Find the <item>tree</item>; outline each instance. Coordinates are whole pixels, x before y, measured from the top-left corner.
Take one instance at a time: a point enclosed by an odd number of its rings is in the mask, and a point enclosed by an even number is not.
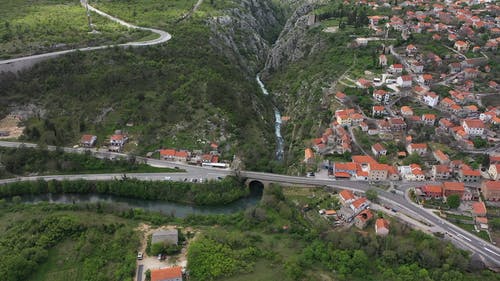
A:
[[[480,148],[487,147],[488,143],[485,139],[479,137],[475,137],[477,138],[474,138],[473,143],[475,148]]]
[[[460,203],[460,196],[458,194],[454,194],[447,197],[447,204],[450,208],[455,209],[459,207]]]
[[[366,195],[367,199],[373,202],[376,202],[378,199],[378,194],[376,190],[374,189],[370,189],[366,191]]]

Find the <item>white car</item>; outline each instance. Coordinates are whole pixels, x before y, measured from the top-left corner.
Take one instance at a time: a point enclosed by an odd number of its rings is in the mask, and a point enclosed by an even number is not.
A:
[[[164,179],[167,181],[173,180],[172,179],[172,177],[168,176],[167,175]]]
[[[142,252],[138,252],[137,257],[138,260],[142,260],[143,258],[143,253]]]

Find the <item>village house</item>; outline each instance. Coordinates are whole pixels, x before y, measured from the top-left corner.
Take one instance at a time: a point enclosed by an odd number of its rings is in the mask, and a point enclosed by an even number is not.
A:
[[[435,158],[440,164],[449,164],[450,160],[448,156],[440,150],[438,149],[433,152],[434,159]]]
[[[375,91],[374,90],[373,97],[374,99],[379,102],[383,103],[387,103],[390,99],[390,94],[386,91],[382,89],[380,89]]]
[[[340,102],[345,102],[347,95],[345,93],[341,92],[337,92],[335,96],[336,99]]]
[[[427,144],[423,143],[411,143],[407,146],[407,150],[408,154],[416,153],[421,156],[427,153]]]
[[[409,44],[406,48],[406,55],[410,57],[414,56],[415,55],[417,51],[417,47],[412,44]]]
[[[381,236],[387,236],[389,232],[389,222],[386,220],[382,218],[380,218],[376,220],[375,227],[376,235]]]
[[[441,165],[433,165],[431,171],[433,180],[445,180],[450,179],[452,175],[450,167],[447,165],[439,164]]]
[[[445,118],[441,118],[439,122],[439,124],[440,128],[447,132],[453,127],[454,127],[454,125],[449,119]]]
[[[474,218],[475,217],[482,217],[486,216],[487,210],[484,202],[473,202],[472,204],[472,208],[471,212]]]
[[[371,181],[383,181],[387,180],[388,176],[389,168],[388,170],[388,165],[385,164],[373,163],[369,165],[369,175],[368,179]]]
[[[386,114],[386,111],[384,106],[377,105],[372,107],[372,116],[382,116]]]
[[[500,201],[500,181],[483,181],[481,185],[481,190],[485,199],[485,200],[492,201]]]
[[[434,126],[435,120],[436,122],[436,115],[434,114],[423,114],[421,118],[422,121],[425,125]]]
[[[121,134],[115,134],[110,137],[110,138],[108,150],[110,151],[117,152],[121,152],[124,146],[128,139],[125,135]]]
[[[404,88],[408,88],[412,86],[412,77],[409,75],[404,75],[402,76],[401,76],[396,79],[397,85]]]
[[[422,73],[424,68],[424,64],[418,61],[413,61],[410,65],[410,69],[415,73]]]
[[[177,266],[173,267],[171,267],[156,269],[152,269],[151,272],[151,281],[183,281],[182,268],[183,267]]]
[[[463,41],[459,40],[455,42],[454,47],[457,51],[461,52],[465,52],[467,51],[469,46],[468,43],[467,43]]]
[[[355,200],[350,204],[350,208],[352,209],[354,213],[358,213],[365,209],[369,206],[370,202],[365,198],[363,197],[361,197]]]
[[[398,168],[403,178],[404,179],[408,181],[424,181],[425,179],[425,174],[421,168],[418,164],[411,164],[408,166],[399,166]]]
[[[439,98],[439,96],[434,92],[427,92],[423,97],[423,101],[429,106],[434,107],[438,104]]]
[[[442,186],[440,185],[426,185],[420,188],[422,195],[426,198],[433,198],[438,199],[442,197]]]
[[[411,107],[407,106],[402,106],[400,110],[402,116],[405,117],[409,117],[413,115],[413,111]]]
[[[342,204],[347,205],[352,203],[355,199],[354,194],[349,190],[341,190],[343,191],[339,192],[339,196],[341,200]]]
[[[348,177],[355,175],[358,169],[358,165],[357,164],[352,162],[346,163],[336,162],[338,163],[334,163],[333,168],[333,170],[335,174],[340,173],[346,173],[349,175]]]
[[[390,73],[395,74],[401,74],[403,71],[403,65],[401,64],[393,64],[390,66],[389,67],[387,71]]]
[[[461,64],[457,62],[453,62],[448,65],[450,72],[450,74],[454,74],[460,72],[461,70]]]
[[[80,141],[80,145],[83,147],[88,148],[94,147],[96,143],[97,139],[97,136],[93,135],[91,135],[85,134],[87,135],[83,135]]]
[[[157,243],[172,245],[177,245],[178,243],[178,230],[176,229],[169,229],[167,230],[161,230],[157,231],[152,234],[151,243],[152,244],[159,244]]]
[[[373,214],[370,210],[366,209],[361,212],[355,217],[354,222],[355,226],[359,229],[364,229],[367,225],[369,222],[369,221],[373,219]]]
[[[450,195],[457,194],[462,199],[465,192],[465,188],[464,183],[460,182],[444,182],[443,185],[443,197],[446,198],[450,196]]]
[[[469,168],[461,168],[459,171],[458,175],[458,179],[462,182],[479,182],[481,178],[481,174],[479,170],[473,170]]]
[[[462,121],[462,126],[467,135],[472,136],[482,136],[484,132],[485,127],[484,122],[479,119],[466,119]]]
[[[390,127],[391,131],[402,131],[406,130],[407,125],[403,118],[401,117],[391,117],[393,118],[388,118],[388,120]]]
[[[425,85],[429,86],[430,85],[431,85],[433,78],[431,74],[423,74],[419,76],[419,82],[424,84]]]
[[[490,179],[495,180],[499,180],[500,178],[500,164],[492,164],[489,166],[488,173],[490,175]]]
[[[479,71],[477,69],[473,68],[466,68],[464,71],[464,78],[467,79],[475,79],[479,75]]]
[[[371,148],[373,153],[376,157],[378,157],[382,155],[386,155],[387,153],[387,151],[382,144],[378,143],[377,143],[373,145],[372,146]]]

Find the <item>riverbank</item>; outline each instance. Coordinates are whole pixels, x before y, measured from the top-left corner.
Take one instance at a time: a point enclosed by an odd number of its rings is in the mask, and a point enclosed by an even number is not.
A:
[[[83,180],[69,181],[48,181],[42,180],[30,182],[16,182],[3,185],[0,186],[0,198],[4,198],[23,195],[60,194],[90,194],[113,195],[122,197],[149,200],[158,200],[200,206],[211,206],[224,204],[228,204],[249,195],[250,191],[241,180],[234,177],[227,177],[219,181],[210,181],[203,183],[180,182],[170,181],[142,181],[134,179],[125,179],[109,181],[87,181]]]

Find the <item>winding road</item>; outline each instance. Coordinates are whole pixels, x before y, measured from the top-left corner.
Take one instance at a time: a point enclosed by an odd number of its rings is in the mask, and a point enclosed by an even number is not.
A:
[[[126,22],[99,10],[87,4],[86,0],[80,0],[83,7],[87,7],[91,11],[96,13],[128,28],[150,31],[158,35],[158,38],[146,41],[138,42],[131,42],[114,45],[107,45],[91,47],[86,47],[53,52],[17,58],[0,61],[0,70],[15,72],[21,69],[27,68],[39,62],[66,54],[78,51],[84,52],[116,47],[133,47],[157,45],[168,41],[173,37],[168,32],[156,29],[137,26]]]

